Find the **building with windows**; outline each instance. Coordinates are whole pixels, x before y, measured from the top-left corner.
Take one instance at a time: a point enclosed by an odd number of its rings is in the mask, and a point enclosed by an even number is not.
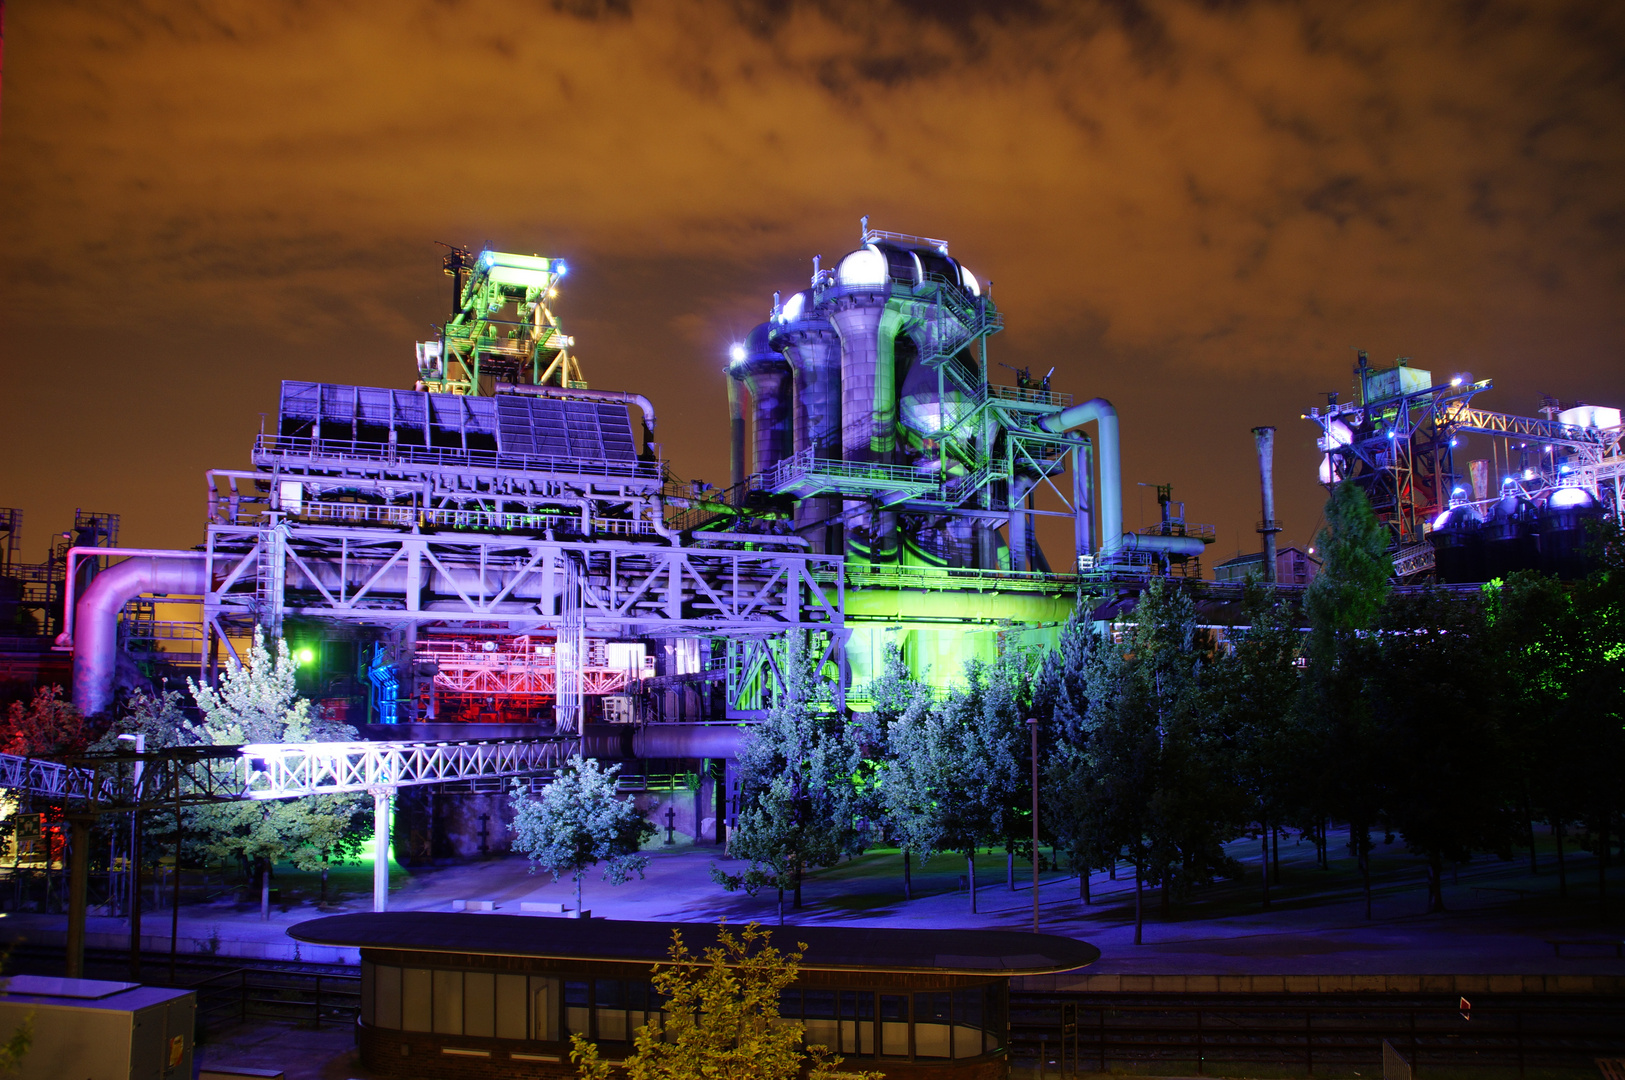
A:
[[[359,948],[362,960],[362,1003],[357,1035],[363,1064],[381,1075],[401,1078],[574,1077],[569,1052],[572,1033],[594,1039],[606,1060],[624,1060],[640,1027],[660,1013],[661,1001],[650,982],[653,966],[666,960],[675,930],[696,955],[715,943],[717,927],[709,924],[559,919],[529,916],[416,912],[332,916],[299,924],[288,932],[301,942]],[[1025,932],[800,926],[772,931],[773,944],[784,952],[806,943],[797,980],[781,997],[781,1017],[803,1023],[807,1043],[826,1045],[858,1069],[883,1071],[888,1077],[981,1079],[1007,1076],[1009,977],[1075,970],[1098,959],[1098,949],[1073,939]]]

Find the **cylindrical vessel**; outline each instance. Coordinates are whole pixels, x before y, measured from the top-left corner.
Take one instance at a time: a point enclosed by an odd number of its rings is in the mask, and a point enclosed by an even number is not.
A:
[[[753,473],[765,473],[793,453],[792,394],[790,364],[771,344],[772,323],[764,323],[753,329],[746,341],[744,359],[732,368],[743,377],[750,394],[753,432]]]

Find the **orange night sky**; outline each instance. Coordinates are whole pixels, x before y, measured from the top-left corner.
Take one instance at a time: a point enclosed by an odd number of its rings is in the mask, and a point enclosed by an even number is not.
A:
[[[1283,543],[1305,543],[1319,518],[1314,429],[1297,416],[1329,390],[1350,391],[1353,349],[1497,381],[1480,405],[1532,415],[1539,393],[1625,406],[1625,6],[1599,2],[946,2],[619,0],[273,3],[227,0],[15,0],[7,6],[0,171],[3,504],[26,510],[24,561],[37,561],[77,506],[123,514],[125,546],[190,546],[202,540],[204,469],[241,466],[281,378],[410,387],[414,344],[447,314],[436,240],[566,257],[573,269],[557,308],[595,386],[640,391],[656,401],[665,449],[678,475],[726,482],[725,348],[768,313],[772,291],[805,287],[814,253],[830,265],[856,242],[861,214],[879,228],[941,237],[993,290],[1007,321],[992,358],[1055,372],[1055,389],[1114,400],[1123,419],[1126,525],[1139,525],[1141,483],[1173,482],[1192,519],[1218,524],[1216,560],[1255,546],[1258,501],[1249,427],[1276,423]]]

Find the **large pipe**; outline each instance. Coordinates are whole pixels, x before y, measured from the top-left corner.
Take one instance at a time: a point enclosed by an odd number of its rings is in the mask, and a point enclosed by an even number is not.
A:
[[[1098,424],[1100,475],[1098,502],[1102,538],[1100,550],[1105,554],[1122,547],[1121,471],[1117,412],[1110,402],[1102,398],[1095,398],[1041,418],[1037,427],[1047,432],[1059,434],[1092,421]]]
[[[638,727],[633,734],[633,754],[639,758],[717,758],[736,759],[747,733],[745,727],[737,724],[719,725],[660,723]]]
[[[729,409],[730,485],[735,488],[743,484],[745,477],[745,422],[738,378],[731,369],[727,375],[726,382]]]
[[[75,705],[86,717],[100,713],[111,705],[117,656],[117,617],[127,601],[145,593],[172,593],[184,595],[203,595],[208,589],[203,553],[173,552],[163,556],[147,555],[132,557],[101,572],[76,603],[73,636],[61,644],[70,644],[74,652],[73,695]]]
[[[1253,428],[1260,472],[1262,500],[1262,519],[1258,530],[1262,536],[1263,542],[1264,581],[1273,584],[1278,580],[1276,537],[1280,529],[1275,519],[1275,504],[1273,484],[1273,443],[1276,429],[1271,425]]]
[[[1203,554],[1205,545],[1201,539],[1194,537],[1130,534],[1123,534],[1113,550],[1128,552],[1140,552],[1195,557]]]
[[[499,393],[510,393],[554,399],[573,399],[635,405],[642,413],[646,452],[648,452],[656,425],[656,415],[651,401],[644,395],[621,391],[601,390],[520,384],[498,383],[496,388]]]

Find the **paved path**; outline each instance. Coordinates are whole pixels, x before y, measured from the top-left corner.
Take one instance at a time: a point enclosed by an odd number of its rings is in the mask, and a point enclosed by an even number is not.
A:
[[[1144,945],[1133,945],[1133,884],[1098,873],[1091,878],[1092,905],[1080,902],[1077,878],[1046,872],[1040,888],[1042,930],[1087,939],[1103,950],[1093,973],[1198,974],[1625,974],[1625,964],[1608,950],[1575,948],[1555,957],[1549,940],[1622,935],[1618,922],[1606,928],[1597,921],[1595,864],[1585,855],[1570,854],[1570,900],[1556,899],[1557,878],[1549,854],[1543,855],[1543,873],[1530,877],[1526,855],[1507,863],[1485,856],[1446,875],[1446,914],[1426,916],[1422,867],[1397,844],[1380,846],[1374,860],[1374,918],[1367,923],[1351,858],[1334,858],[1331,870],[1316,869],[1310,844],[1282,845],[1282,878],[1269,912],[1260,911],[1255,846],[1236,845],[1234,855],[1253,860],[1244,879],[1203,888],[1161,920],[1156,890],[1145,890]],[[1030,865],[1017,862],[1015,891],[1007,887],[1003,854],[980,856],[976,915],[960,885],[964,860],[942,856],[914,873],[915,900],[902,899],[901,858],[894,852],[876,852],[808,877],[802,911],[785,904],[788,924],[1029,928],[1031,923]],[[776,896],[728,893],[709,880],[713,865],[738,870],[711,845],[655,845],[647,877],[611,888],[591,872],[584,885],[584,903],[595,916],[628,919],[775,923],[778,918]],[[287,926],[325,913],[314,906],[315,880],[284,868],[276,883],[290,902],[261,923],[257,904],[231,900],[182,907],[181,950],[272,958],[354,962],[353,952],[300,948],[285,935]],[[529,872],[522,857],[392,872],[391,910],[449,910],[454,900],[491,900],[503,913],[518,913],[524,900],[575,905],[572,884]],[[370,871],[364,867],[335,872],[331,887],[343,900],[326,911],[370,911]],[[62,916],[11,915],[0,918],[0,936],[24,935],[41,944],[61,939]],[[128,943],[127,921],[92,915],[87,928],[91,945],[122,947]],[[142,919],[146,949],[160,953],[169,947],[169,912],[149,910]],[[1616,909],[1625,914],[1625,878],[1615,877]]]

